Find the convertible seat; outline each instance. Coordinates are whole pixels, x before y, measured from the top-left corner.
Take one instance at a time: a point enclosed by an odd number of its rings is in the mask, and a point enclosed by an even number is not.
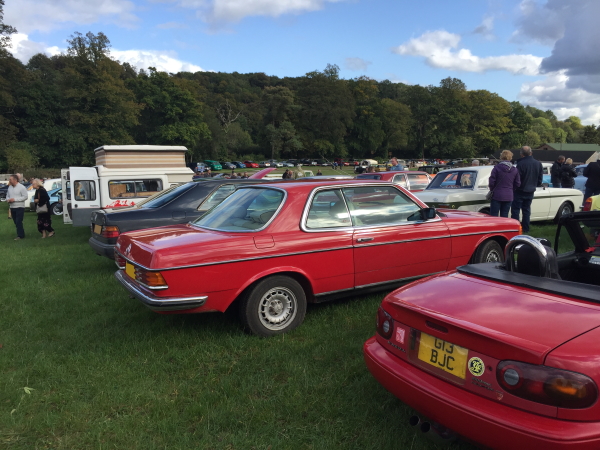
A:
[[[527,244],[522,244],[517,251],[517,272],[522,274],[540,277],[544,277],[545,269],[541,259],[539,255],[533,247]],[[558,270],[557,257],[555,251],[550,247],[544,244],[547,254],[547,256],[550,269],[550,278],[561,280]]]

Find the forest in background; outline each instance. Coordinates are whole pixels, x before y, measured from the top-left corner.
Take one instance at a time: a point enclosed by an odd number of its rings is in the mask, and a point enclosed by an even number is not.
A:
[[[17,31],[1,19],[4,0],[0,0],[0,172],[36,167],[62,167],[94,164],[94,149],[102,145],[125,144],[183,145],[189,149],[187,161],[315,157],[332,159],[336,157],[386,159],[391,154],[403,158],[443,158],[487,156],[502,148],[536,147],[546,142],[600,143],[600,126],[582,124],[578,116],[559,121],[554,113],[508,101],[487,90],[469,90],[458,78],[445,78],[436,86],[409,85],[367,78],[341,79],[338,66],[331,65],[299,77],[279,77],[258,73],[181,72],[176,74],[136,68],[111,58],[109,39],[102,33],[73,34],[66,53],[50,57],[39,53],[24,64],[9,53],[10,35]]]

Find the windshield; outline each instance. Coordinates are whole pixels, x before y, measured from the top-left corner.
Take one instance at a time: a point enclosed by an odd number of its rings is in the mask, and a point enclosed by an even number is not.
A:
[[[158,208],[168,203],[190,189],[196,184],[192,183],[185,183],[168,188],[150,197],[145,201],[138,203],[137,206],[141,208]]]
[[[475,184],[477,173],[476,171],[445,171],[437,174],[431,183],[427,186],[427,190],[436,189],[472,189]]]
[[[210,210],[204,215],[193,222],[196,226],[223,231],[255,231],[264,228],[269,222],[282,203],[284,196],[284,192],[278,190],[266,188],[245,188],[236,191],[221,203]]]

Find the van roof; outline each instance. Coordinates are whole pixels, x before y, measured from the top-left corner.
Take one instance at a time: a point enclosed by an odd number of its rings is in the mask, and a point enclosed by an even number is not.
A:
[[[105,145],[95,149],[94,152],[105,151],[169,151],[175,151],[179,152],[188,150],[185,146],[173,146],[151,145]]]

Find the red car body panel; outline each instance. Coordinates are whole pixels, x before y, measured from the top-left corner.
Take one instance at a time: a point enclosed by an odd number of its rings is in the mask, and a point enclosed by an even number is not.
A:
[[[244,161],[243,163],[245,164],[246,168],[259,168],[259,164],[254,162],[248,161]]]
[[[439,272],[467,263],[472,256],[479,242],[490,238],[497,239],[502,245],[518,233],[519,224],[511,219],[495,218],[475,213],[466,214],[449,211],[440,219],[382,227],[359,227],[334,231],[305,232],[300,228],[301,216],[313,189],[324,187],[365,186],[355,180],[332,180],[334,181],[290,182],[262,187],[286,190],[287,199],[274,219],[264,230],[255,232],[226,232],[207,230],[191,225],[178,225],[121,234],[117,243],[117,251],[134,265],[161,272],[168,286],[165,290],[149,291],[140,285],[139,290],[160,298],[199,296],[208,296],[207,302],[200,307],[177,312],[224,311],[250,284],[272,273],[292,273],[302,280],[309,301],[319,301],[318,295],[342,292],[387,282],[393,282]],[[369,184],[400,188],[389,183],[371,181]],[[374,238],[372,242],[364,244],[357,242],[362,237]],[[416,203],[425,209],[424,204],[405,192]]]

